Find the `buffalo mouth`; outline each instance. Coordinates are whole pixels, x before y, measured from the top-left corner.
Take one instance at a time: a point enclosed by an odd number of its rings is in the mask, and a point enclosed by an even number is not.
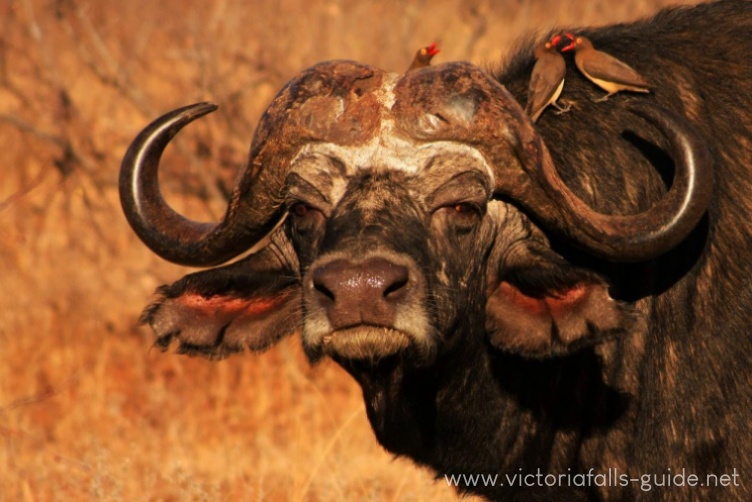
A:
[[[321,348],[324,354],[339,360],[370,361],[377,361],[401,353],[413,345],[413,340],[408,334],[393,328],[382,326],[360,325],[353,327],[336,330],[322,337],[321,342]]]

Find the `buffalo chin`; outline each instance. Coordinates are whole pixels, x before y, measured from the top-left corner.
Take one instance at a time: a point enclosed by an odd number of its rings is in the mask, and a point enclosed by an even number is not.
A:
[[[401,331],[386,327],[378,326],[362,325],[354,327],[335,331],[323,337],[322,342],[323,353],[337,360],[372,361],[377,361],[398,354],[411,346],[413,342],[409,336]]]

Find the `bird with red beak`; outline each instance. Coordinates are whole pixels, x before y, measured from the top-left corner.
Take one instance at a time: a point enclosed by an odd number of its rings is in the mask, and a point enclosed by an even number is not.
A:
[[[650,92],[650,86],[646,79],[630,66],[616,58],[602,51],[596,50],[590,40],[583,36],[571,36],[572,42],[560,50],[565,53],[574,49],[575,57],[575,63],[580,72],[593,83],[607,92],[605,96],[594,101],[598,102],[604,101],[614,94],[622,91],[626,91],[646,93]]]
[[[417,51],[413,60],[410,66],[407,71],[411,71],[417,69],[429,66],[431,61],[434,56],[440,52],[440,48],[439,50],[436,43],[432,43],[431,45],[423,47]]]
[[[570,107],[562,107],[556,103],[563,89],[566,70],[566,63],[557,48],[563,36],[557,34],[549,40],[541,43],[534,49],[534,55],[536,62],[531,75],[528,91],[526,111],[531,117],[532,122],[536,122],[541,115],[548,106],[553,106],[561,113],[568,111]]]

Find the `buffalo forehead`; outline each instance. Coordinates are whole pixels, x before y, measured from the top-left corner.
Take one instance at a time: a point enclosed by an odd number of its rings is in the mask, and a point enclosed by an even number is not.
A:
[[[291,172],[304,172],[310,169],[322,170],[334,176],[354,176],[365,169],[380,169],[401,171],[410,175],[423,175],[435,170],[437,165],[442,165],[449,161],[463,162],[462,166],[455,167],[467,169],[475,168],[489,177],[493,182],[493,171],[483,155],[480,151],[468,145],[448,141],[426,142],[417,142],[390,134],[375,137],[367,144],[356,146],[350,146],[333,143],[317,143],[305,145],[292,161]]]
[[[397,171],[419,179],[425,188],[424,194],[435,188],[436,184],[447,181],[460,172],[476,170],[488,178],[490,187],[494,182],[493,172],[483,155],[476,149],[467,145],[445,141],[428,143],[420,143],[393,136],[375,137],[371,142],[362,146],[345,146],[332,143],[307,144],[292,162],[291,171],[312,182],[318,189],[327,191],[326,196],[331,204],[336,204],[344,196],[349,185],[348,180],[367,170],[374,171]]]
[[[468,64],[443,65],[430,72],[433,78],[416,71],[417,76],[388,73],[373,69],[378,78],[368,78],[372,85],[357,92],[333,92],[331,85],[320,83],[320,79],[329,80],[332,68],[339,70],[344,63],[325,66],[325,72],[312,72],[307,81],[307,95],[296,112],[288,115],[288,119],[305,114],[308,128],[316,127],[315,140],[304,143],[293,157],[290,170],[328,192],[324,195],[334,204],[345,195],[349,180],[365,170],[397,171],[429,181],[426,190],[443,176],[452,177],[448,169],[435,169],[437,165],[454,164],[456,171],[477,169],[487,177],[491,186],[495,183],[493,170],[482,151],[474,146],[472,141],[476,126],[476,116],[496,91],[481,70]],[[365,67],[347,64],[348,71],[366,71]],[[369,110],[368,127],[363,128],[364,108]],[[343,87],[352,89],[358,79],[354,78]],[[323,96],[316,96],[321,89],[327,89]],[[348,125],[352,128],[349,134],[343,134]],[[497,124],[497,134],[504,126]],[[352,129],[359,132],[353,136]],[[309,83],[312,78],[316,86]]]

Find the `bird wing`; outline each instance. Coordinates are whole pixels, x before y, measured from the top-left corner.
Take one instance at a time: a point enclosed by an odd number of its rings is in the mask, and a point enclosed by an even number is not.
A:
[[[539,109],[549,104],[555,96],[564,77],[566,72],[566,66],[563,57],[557,53],[547,53],[538,60],[535,65],[532,73],[528,89],[527,112],[532,115]]]
[[[637,71],[625,63],[607,53],[597,50],[597,57],[579,58],[578,66],[583,73],[597,79],[618,84],[631,86],[648,88],[649,84]]]

